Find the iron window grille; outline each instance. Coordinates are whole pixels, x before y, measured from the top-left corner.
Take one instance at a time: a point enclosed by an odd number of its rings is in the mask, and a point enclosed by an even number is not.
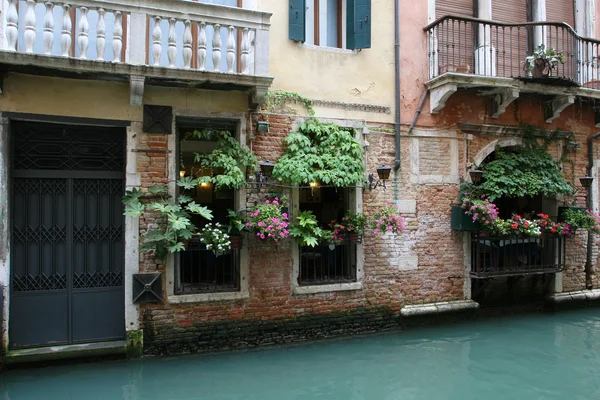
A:
[[[186,250],[179,253],[178,257],[178,285],[176,288],[176,294],[188,294],[209,293],[232,292],[240,290],[239,281],[239,267],[240,253],[239,249],[232,249],[218,256],[211,250],[207,250],[205,245],[197,239],[191,239]]]
[[[471,277],[476,279],[505,276],[511,276],[560,272],[565,267],[566,242],[564,238],[557,236],[529,237],[525,236],[500,237],[486,236],[473,232],[471,242]]]
[[[356,282],[357,259],[356,244],[346,242],[331,249],[328,244],[323,244],[313,247],[300,246],[300,271],[298,282],[301,285],[312,285]]]

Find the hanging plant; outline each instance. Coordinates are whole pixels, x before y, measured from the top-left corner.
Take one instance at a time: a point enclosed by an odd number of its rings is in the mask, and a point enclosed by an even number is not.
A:
[[[352,129],[344,128],[332,123],[325,123],[313,118],[302,123],[297,131],[289,134],[284,140],[287,146],[285,154],[278,160],[273,171],[273,176],[281,181],[289,182],[294,185],[304,185],[310,182],[319,182],[325,185],[340,187],[346,187],[361,184],[364,179],[363,152],[361,144],[354,136]]]
[[[479,167],[483,169],[483,183],[476,189],[480,193],[485,193],[491,202],[500,197],[512,198],[537,195],[552,196],[559,194],[565,194],[569,195],[573,193],[573,189],[565,180],[560,170],[559,165],[548,152],[548,141],[539,144],[535,137],[525,137],[525,142],[523,146],[511,148],[511,152],[498,147],[496,151],[496,159]]]
[[[217,131],[207,130],[199,131],[195,130],[185,134],[185,139],[194,139],[215,142],[215,147],[213,151],[209,153],[195,153],[194,162],[199,163],[202,168],[212,169],[212,177],[204,177],[203,181],[212,183],[217,191],[228,188],[233,189],[238,189],[246,185],[246,170],[253,171],[257,170],[257,159],[246,145],[240,144],[238,140],[226,131]]]
[[[128,190],[122,200],[125,207],[124,215],[131,217],[139,217],[148,213],[158,213],[158,220],[155,228],[149,228],[143,238],[144,242],[140,249],[144,251],[153,252],[157,260],[164,260],[169,253],[175,253],[185,249],[185,242],[190,239],[196,232],[196,228],[192,222],[192,215],[195,214],[212,221],[213,216],[211,210],[194,202],[189,196],[182,195],[176,200],[169,196],[166,187],[162,185],[156,185],[149,189],[148,194],[138,189]],[[176,182],[178,186],[188,190],[193,188],[199,184],[199,178],[185,177]],[[157,201],[142,202],[149,193]]]

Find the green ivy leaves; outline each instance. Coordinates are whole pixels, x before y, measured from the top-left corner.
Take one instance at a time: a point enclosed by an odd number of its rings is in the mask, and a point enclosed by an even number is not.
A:
[[[199,131],[196,130],[191,133],[185,134],[197,139],[209,141],[215,141],[215,147],[213,151],[209,153],[196,153],[194,161],[200,164],[202,168],[210,169],[214,172],[216,170],[222,170],[218,173],[215,173],[206,180],[214,184],[216,190],[221,190],[227,188],[238,189],[246,185],[245,174],[245,170],[255,171],[257,168],[257,159],[247,146],[240,144],[228,131],[213,131],[209,130]]]
[[[345,187],[361,184],[364,179],[363,151],[359,142],[354,137],[352,129],[346,129],[334,124],[321,122],[316,119],[309,119],[300,126],[297,132],[290,133],[284,140],[287,146],[285,154],[278,160],[272,175],[279,180],[289,182],[294,185],[305,185],[310,182],[320,182],[328,186]]]
[[[483,166],[484,173],[483,175],[484,181],[479,188],[482,192],[488,195],[490,201],[502,197],[514,198],[528,195],[533,196],[539,195],[552,196],[560,193],[573,194],[573,189],[565,180],[559,169],[557,162],[547,152],[543,146],[528,146],[516,148],[512,152],[508,152],[496,149],[496,159]]]

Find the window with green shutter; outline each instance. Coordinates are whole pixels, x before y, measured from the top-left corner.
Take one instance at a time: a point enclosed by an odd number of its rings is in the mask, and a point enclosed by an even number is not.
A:
[[[289,0],[289,38],[296,41],[305,42],[306,33],[306,29],[305,0]]]
[[[349,49],[356,49],[371,48],[371,0],[347,0],[347,28],[346,33],[347,43],[346,47]]]
[[[302,42],[307,44],[328,47],[351,49],[362,49],[371,47],[371,0],[289,0],[289,39]],[[342,18],[345,11],[346,19]]]

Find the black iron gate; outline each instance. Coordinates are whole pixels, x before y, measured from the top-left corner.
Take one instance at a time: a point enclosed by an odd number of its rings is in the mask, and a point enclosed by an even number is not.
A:
[[[90,342],[123,339],[125,334],[123,273],[124,269],[124,220],[121,199],[124,192],[124,169],[125,133],[123,128],[110,128],[22,122],[11,122],[11,162],[11,289],[9,323],[9,339],[11,348]]]

